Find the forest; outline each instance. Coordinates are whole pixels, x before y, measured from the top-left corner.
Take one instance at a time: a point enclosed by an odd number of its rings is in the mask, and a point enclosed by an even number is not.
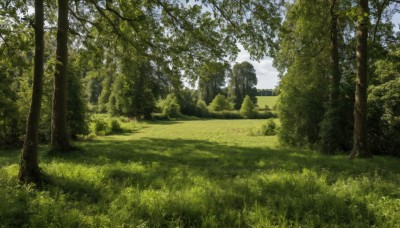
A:
[[[1,0],[0,5],[0,203],[0,227],[346,227],[400,227],[400,0],[148,0]],[[259,76],[254,65],[248,61],[236,61],[243,47],[254,61],[265,61],[265,57],[272,58],[274,67],[278,70],[279,83],[274,89],[258,88]]]

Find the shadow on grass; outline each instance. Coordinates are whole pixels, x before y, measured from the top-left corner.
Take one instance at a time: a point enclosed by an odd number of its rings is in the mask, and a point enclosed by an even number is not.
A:
[[[145,138],[129,141],[104,140],[83,143],[79,146],[85,150],[59,156],[55,158],[43,157],[43,162],[69,163],[83,166],[93,167],[101,166],[100,172],[105,172],[98,184],[85,179],[85,176],[80,174],[74,177],[53,175],[53,185],[65,192],[68,200],[80,202],[84,204],[95,204],[102,201],[105,206],[114,201],[125,187],[137,188],[139,192],[164,190],[163,194],[170,192],[178,194],[194,186],[200,186],[206,192],[198,201],[180,200],[179,196],[165,204],[160,204],[153,207],[147,205],[152,201],[141,201],[141,204],[128,204],[123,200],[114,207],[140,212],[142,219],[150,221],[160,219],[157,223],[148,225],[160,226],[167,225],[168,220],[182,219],[185,226],[200,226],[205,216],[214,215],[219,224],[229,227],[250,225],[250,220],[235,220],[238,215],[244,216],[248,213],[258,213],[258,219],[263,217],[277,219],[273,225],[280,225],[279,216],[293,222],[290,226],[297,223],[318,226],[329,224],[346,226],[357,220],[357,225],[367,227],[376,223],[377,215],[367,207],[367,203],[348,194],[339,195],[325,190],[326,185],[318,185],[318,175],[324,172],[328,174],[329,185],[335,184],[339,175],[354,177],[364,175],[371,176],[378,175],[385,179],[388,171],[399,175],[398,160],[391,161],[379,158],[349,161],[345,156],[326,156],[307,151],[300,151],[292,149],[276,149],[268,148],[231,146],[202,140]],[[154,210],[158,209],[166,211],[160,218],[154,215]],[[0,159],[15,156],[14,152],[7,152],[5,156],[0,153]],[[268,175],[277,175],[277,173],[287,176],[280,178],[268,178]],[[132,169],[131,164],[135,164],[140,168]],[[238,213],[230,217],[225,217],[231,213]],[[141,197],[139,193],[132,197]],[[202,208],[196,204],[205,204]],[[128,224],[131,221],[122,221]]]
[[[280,169],[290,172],[296,171],[300,171],[305,168],[320,171],[326,170],[334,172],[343,172],[349,175],[357,176],[362,174],[375,175],[388,170],[396,174],[400,174],[400,169],[396,168],[398,164],[397,158],[390,162],[382,157],[377,157],[367,160],[361,159],[349,160],[344,156],[334,156],[322,155],[312,151],[291,149],[276,149],[256,147],[249,147],[231,146],[203,140],[171,139],[145,138],[140,140],[126,141],[104,140],[85,143],[83,152],[64,155],[62,159],[90,165],[103,165],[118,162],[122,163],[137,162],[147,163],[158,162],[168,167],[173,167],[179,165],[186,165],[192,168],[203,170],[207,172],[215,171],[224,174],[234,175],[234,173],[241,173],[245,171],[264,170],[264,171]]]
[[[175,192],[196,184],[190,176],[200,177],[208,182],[214,183],[212,191],[205,199],[210,210],[219,216],[228,212],[223,210],[235,210],[241,213],[245,210],[255,210],[260,207],[271,212],[276,211],[278,217],[284,215],[286,220],[312,224],[318,218],[317,224],[348,224],[356,220],[367,226],[375,224],[376,218],[374,212],[369,210],[366,203],[348,196],[340,196],[328,192],[317,184],[316,176],[308,176],[304,169],[319,173],[329,170],[331,184],[335,183],[335,174],[343,172],[347,175],[375,175],[376,171],[370,167],[378,168],[379,162],[375,163],[370,160],[365,162],[370,164],[365,168],[354,168],[354,161],[348,161],[344,158],[338,159],[305,151],[286,150],[266,148],[250,148],[234,146],[229,146],[201,140],[167,139],[146,138],[127,142],[103,141],[86,145],[83,153],[64,157],[60,159],[73,163],[80,163],[90,166],[99,166],[108,165],[103,182],[111,181],[115,186],[119,185],[137,187],[142,191],[163,189],[167,183]],[[65,191],[77,194],[81,193],[92,200],[97,201],[101,196],[97,194],[100,189],[89,187],[91,183],[84,184],[70,180],[61,186]],[[191,223],[186,225],[200,225],[204,215],[202,211],[197,214],[190,214],[187,210],[193,209],[182,207],[180,213],[168,210],[166,216],[180,216]],[[278,179],[264,180],[257,174],[277,172],[281,171],[296,175],[300,180]],[[125,167],[132,163],[139,164],[146,170],[135,171]],[[237,225],[231,221],[221,217],[217,219],[223,224],[231,226]],[[146,214],[144,207],[141,212]],[[241,225],[247,225],[243,220]]]

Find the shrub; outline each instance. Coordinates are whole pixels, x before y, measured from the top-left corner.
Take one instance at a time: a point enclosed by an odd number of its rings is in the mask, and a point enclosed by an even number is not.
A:
[[[119,133],[123,132],[123,128],[121,126],[120,122],[118,120],[114,119],[111,119],[109,123],[111,132],[114,133]]]
[[[220,111],[229,110],[233,110],[233,105],[228,101],[226,99],[223,95],[219,94],[218,94],[209,105],[209,109],[212,111]]]
[[[177,95],[177,99],[178,103],[180,106],[180,113],[184,114],[182,115],[187,115],[192,116],[196,114],[196,102],[195,97],[197,97],[194,90],[191,90],[187,88],[180,90],[178,94]]]
[[[97,118],[95,118],[93,122],[93,127],[92,125],[93,133],[95,133],[97,135],[107,135],[111,133],[111,128],[110,128],[108,123],[103,119]]]
[[[217,112],[211,112],[209,113],[211,118],[220,119],[243,119],[239,112],[237,111],[221,111]]]
[[[78,135],[84,135],[89,134],[89,117],[88,107],[86,102],[84,93],[84,89],[82,85],[82,80],[80,75],[78,72],[75,64],[70,64],[68,71],[68,90],[67,97],[68,123],[69,133],[72,138],[76,139]]]
[[[256,112],[253,118],[258,119],[262,119],[277,118],[277,114],[274,113],[270,111],[264,111],[262,112]]]
[[[270,136],[276,135],[277,130],[277,126],[273,119],[269,119],[266,124],[262,125],[261,130],[260,128],[260,133],[261,135]]]
[[[165,100],[164,102],[163,113],[164,116],[175,118],[180,116],[181,115],[180,110],[180,106],[178,102],[178,100],[175,95],[171,94],[169,94]]]
[[[246,99],[244,99],[240,110],[240,114],[246,119],[253,118],[256,116],[257,112],[255,108],[255,106],[251,99],[247,94],[245,98]]]
[[[197,101],[196,108],[196,113],[195,111],[196,116],[201,117],[209,117],[210,114],[207,108],[207,106],[205,102],[205,101],[200,99],[200,100]]]

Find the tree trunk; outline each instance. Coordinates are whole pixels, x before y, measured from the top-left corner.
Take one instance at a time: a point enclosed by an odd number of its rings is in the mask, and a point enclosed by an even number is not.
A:
[[[43,78],[44,70],[43,72],[44,58],[44,9],[43,0],[35,0],[35,45],[34,68],[33,88],[32,95],[31,105],[27,123],[26,134],[23,147],[20,163],[19,175],[18,176],[19,180],[26,183],[39,183],[41,180],[40,170],[38,164],[38,131],[40,118],[41,102],[43,90]]]
[[[330,32],[330,38],[331,42],[330,49],[330,66],[331,70],[330,77],[330,89],[329,106],[327,111],[325,117],[324,123],[321,129],[322,145],[322,150],[324,153],[331,154],[339,149],[340,139],[342,129],[340,127],[340,115],[341,115],[339,106],[340,86],[341,75],[339,63],[338,44],[338,15],[337,8],[338,8],[336,0],[330,0],[331,27]]]
[[[356,55],[357,53],[357,64],[356,87],[355,98],[354,119],[354,128],[353,149],[350,155],[350,159],[357,157],[369,157],[370,155],[368,148],[367,141],[367,80],[367,76],[368,68],[367,64],[368,52],[368,44],[367,46],[368,33],[369,13],[368,0],[357,0],[358,10],[357,44]]]
[[[67,83],[68,51],[68,31],[69,27],[68,14],[68,0],[58,0],[58,18],[57,41],[56,57],[57,61],[54,76],[54,87],[52,104],[51,143],[52,150],[64,152],[70,150],[71,148],[69,141],[67,118]]]

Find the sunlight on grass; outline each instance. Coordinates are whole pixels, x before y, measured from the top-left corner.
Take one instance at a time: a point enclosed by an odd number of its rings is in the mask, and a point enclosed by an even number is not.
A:
[[[278,96],[257,96],[257,103],[259,107],[264,108],[267,104],[269,108],[272,109],[274,108],[277,102],[278,98]]]
[[[387,157],[376,157],[372,159],[350,161],[344,156],[325,156],[310,150],[280,149],[274,136],[251,136],[250,131],[258,129],[265,120],[191,120],[141,123],[135,123],[135,133],[99,137],[94,141],[77,143],[82,151],[60,157],[41,156],[41,167],[50,181],[43,191],[37,191],[30,187],[17,185],[16,178],[18,171],[18,151],[0,151],[0,226],[26,226],[41,227],[54,226],[69,227],[73,226],[106,227],[158,227],[163,226],[186,227],[190,226],[219,227],[253,226],[258,227],[318,226],[339,227],[400,227],[400,169],[398,159]]]

